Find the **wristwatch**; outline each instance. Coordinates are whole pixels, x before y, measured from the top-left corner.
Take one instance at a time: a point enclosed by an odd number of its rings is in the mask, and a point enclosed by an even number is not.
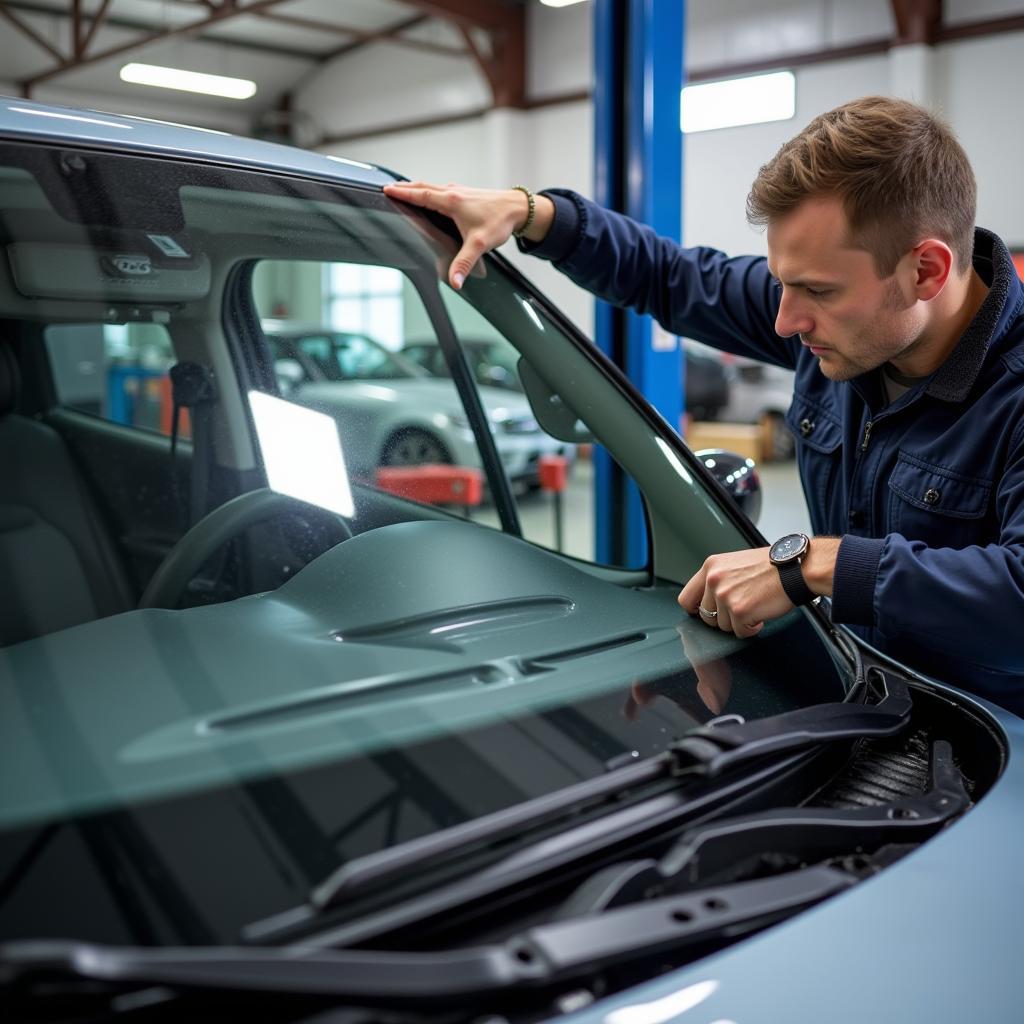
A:
[[[811,603],[817,597],[805,581],[801,568],[801,562],[809,550],[810,538],[802,533],[793,533],[781,537],[769,548],[769,560],[778,570],[783,588],[787,596],[796,607]]]

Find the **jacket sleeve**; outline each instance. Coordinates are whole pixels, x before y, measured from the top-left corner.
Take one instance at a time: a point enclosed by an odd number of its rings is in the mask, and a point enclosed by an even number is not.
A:
[[[841,541],[833,582],[832,619],[837,622],[874,627],[885,639],[911,643],[934,654],[947,654],[998,672],[1024,675],[1024,642],[1020,639],[1024,621],[1024,428],[1022,424],[996,493],[996,508],[1000,523],[999,543],[958,549],[933,547],[895,533],[879,539],[847,536]]]
[[[522,250],[549,260],[580,286],[612,304],[651,315],[669,332],[686,336],[724,350],[793,368],[800,349],[799,339],[782,339],[774,329],[780,293],[763,257],[748,256],[732,257],[708,247],[685,248],[631,219],[598,206],[574,192],[554,189],[543,192],[555,203],[555,219],[547,238],[540,244],[521,243]]]

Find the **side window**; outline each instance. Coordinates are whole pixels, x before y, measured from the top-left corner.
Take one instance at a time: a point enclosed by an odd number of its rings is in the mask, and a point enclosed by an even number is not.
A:
[[[493,528],[502,527],[484,480],[482,457],[431,320],[416,287],[397,269],[346,263],[268,260],[257,264],[253,277],[254,300],[273,359],[280,396],[329,416],[335,421],[347,472],[355,484],[367,484],[429,504],[437,504]],[[557,438],[540,426],[520,376],[520,351],[497,327],[460,295],[441,285],[443,301],[475,381],[504,473],[517,503],[524,538],[591,562],[595,551],[594,463],[584,424],[572,422]]]
[[[49,324],[43,332],[58,402],[64,407],[91,414],[115,423],[169,434],[172,408],[168,370],[175,360],[169,333],[164,325],[151,323],[111,324],[80,323],[76,324]]]
[[[273,359],[279,394],[294,403],[325,414],[335,421],[346,468],[351,480],[428,504],[442,505],[456,514],[478,518],[483,494],[483,461],[453,380],[435,376],[402,353],[407,336],[434,338],[432,325],[418,293],[400,270],[349,263],[267,260],[256,265],[253,277],[254,300]]]
[[[580,442],[553,437],[538,423],[520,373],[521,354],[505,334],[472,305],[465,293],[457,293],[444,285],[441,294],[486,406],[506,409],[508,414],[497,433],[499,449],[504,449],[503,462],[513,484],[523,536],[533,542],[583,560],[594,561],[597,514],[594,496],[595,461],[608,455],[600,447],[589,442],[585,425],[577,420]],[[623,568],[643,568],[640,564],[619,566]]]
[[[499,529],[501,521],[483,480],[483,462],[468,416],[421,296],[401,270],[341,262],[266,260],[256,265],[253,277],[254,298],[282,397],[334,419],[349,478],[428,504],[439,505]],[[441,298],[466,358],[504,471],[517,504],[524,539],[590,561],[594,560],[594,463],[585,425],[572,423],[556,437],[541,426],[520,378],[520,351],[501,330],[461,295],[442,284]]]

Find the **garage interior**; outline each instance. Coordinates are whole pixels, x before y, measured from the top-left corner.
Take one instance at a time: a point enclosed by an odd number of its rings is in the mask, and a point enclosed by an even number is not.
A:
[[[631,210],[687,245],[711,245],[734,254],[766,252],[765,235],[749,227],[743,214],[746,192],[761,163],[814,115],[857,96],[880,93],[910,98],[937,110],[951,123],[975,167],[979,184],[978,222],[1024,250],[1024,201],[1017,178],[1024,142],[1016,131],[994,131],[995,105],[1015,98],[1024,28],[1024,3],[1007,0],[694,0],[643,4],[638,0],[345,0],[0,0],[0,94],[155,119],[306,147],[329,155],[393,168],[414,179],[492,186],[566,187],[612,199],[616,166],[623,195],[630,168],[643,168]],[[507,245],[503,253],[621,365],[670,422],[680,422],[693,449],[727,448],[756,459],[764,488],[760,527],[767,539],[810,526],[781,420],[788,383],[785,372],[747,364],[670,336],[648,323],[619,337],[596,302],[551,268]],[[524,510],[526,535],[553,544],[559,515],[568,552],[607,560],[636,541],[627,496],[613,479],[593,474],[585,457],[578,460],[564,493],[539,493]],[[680,126],[680,89],[780,74],[789,75],[791,106],[761,122]],[[138,64],[244,80],[250,94],[229,98],[127,81]],[[701,362],[726,383],[726,401],[714,404],[698,391]],[[388,296],[362,295],[368,325],[384,323]],[[144,341],[127,338],[121,358],[151,359]],[[636,124],[646,102],[656,113],[633,139],[621,125]],[[646,68],[653,83],[636,88],[629,69]],[[401,332],[379,339],[390,348],[402,347]],[[296,312],[286,304],[270,312],[287,318]],[[472,514],[487,519],[486,504]]]

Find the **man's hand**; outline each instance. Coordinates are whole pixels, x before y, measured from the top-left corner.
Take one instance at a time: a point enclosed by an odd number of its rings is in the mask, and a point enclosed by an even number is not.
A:
[[[454,184],[442,186],[419,182],[384,185],[384,192],[391,198],[439,212],[451,218],[455,222],[464,243],[448,270],[448,279],[453,288],[459,289],[481,256],[503,244],[525,223],[528,215],[527,196],[519,189],[497,190],[476,189]],[[535,217],[526,237],[532,241],[541,241],[550,227],[554,213],[553,203],[546,196],[537,195]]]
[[[742,638],[754,636],[762,629],[765,621],[780,617],[794,608],[782,587],[778,570],[768,559],[768,547],[712,555],[679,593],[678,602],[689,614],[700,614],[701,621]],[[816,595],[831,596],[834,570],[840,538],[814,537],[801,566],[807,584]],[[718,613],[715,618],[705,613]]]

